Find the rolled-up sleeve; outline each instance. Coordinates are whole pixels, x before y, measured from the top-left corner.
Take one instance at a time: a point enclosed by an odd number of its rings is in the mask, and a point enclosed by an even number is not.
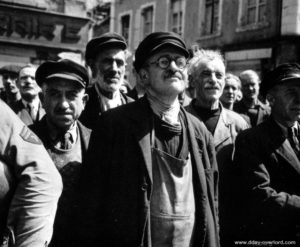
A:
[[[13,175],[13,182],[15,190],[10,204],[7,221],[7,225],[12,234],[13,238],[14,246],[23,247],[23,246],[40,247],[50,242],[53,230],[53,224],[57,207],[57,203],[62,190],[62,184],[61,177],[44,147],[40,141],[4,103],[0,101],[0,110],[1,114],[0,121],[0,157],[2,162],[6,164]]]

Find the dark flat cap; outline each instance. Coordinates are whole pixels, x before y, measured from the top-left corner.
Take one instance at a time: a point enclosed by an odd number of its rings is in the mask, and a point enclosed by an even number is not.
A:
[[[60,78],[76,82],[80,85],[85,88],[88,86],[89,82],[89,77],[86,68],[75,62],[71,60],[67,59],[62,59],[56,62],[54,61],[48,61],[44,63],[39,66],[36,72],[36,80],[39,86],[51,79],[56,78]]]
[[[11,65],[6,65],[0,68],[0,74],[3,74],[8,73],[18,75],[19,72],[22,67],[17,65],[9,64]]]
[[[184,42],[181,38],[180,36],[175,33],[171,32],[154,32],[147,36],[139,45],[136,51],[135,56],[134,66],[136,71],[138,72],[141,68],[147,59],[156,52],[166,47],[174,47],[183,52],[185,56],[185,57],[189,57],[189,53]]]
[[[93,59],[99,52],[105,48],[110,47],[115,48],[120,48],[123,50],[127,49],[127,45],[126,41],[124,37],[116,33],[112,32],[108,32],[89,41],[86,47],[86,49],[85,58],[87,62],[89,59]]]
[[[300,65],[296,63],[285,63],[280,65],[274,69],[268,72],[264,77],[261,84],[261,94],[265,96],[268,92],[271,89],[277,85],[281,85],[287,82],[292,80],[296,80],[299,81],[299,86],[300,84]]]

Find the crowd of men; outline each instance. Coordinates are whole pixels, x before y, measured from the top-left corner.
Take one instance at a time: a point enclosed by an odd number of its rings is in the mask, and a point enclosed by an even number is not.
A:
[[[227,73],[225,59],[219,51],[202,49],[191,54],[182,38],[171,32],[154,32],[141,41],[135,52],[133,65],[136,76],[136,88],[126,93],[124,89],[127,60],[129,52],[125,38],[116,33],[106,33],[87,42],[85,55],[87,68],[68,59],[44,62],[38,67],[30,64],[22,67],[11,65],[0,68],[5,91],[1,92],[0,109],[0,233],[2,246],[38,247],[42,246],[63,247],[109,246],[182,247],[225,247],[235,246],[236,241],[287,241],[300,244],[300,148],[299,144],[300,96],[300,65],[293,63],[282,64],[269,71],[261,80],[257,73],[250,68],[239,75]]]

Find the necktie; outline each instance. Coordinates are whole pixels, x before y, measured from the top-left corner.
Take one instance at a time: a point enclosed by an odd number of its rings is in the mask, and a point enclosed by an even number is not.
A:
[[[291,127],[289,128],[288,129],[288,138],[292,147],[294,150],[297,156],[299,156],[300,154],[300,148],[299,141],[297,135],[297,130],[295,128]]]
[[[36,121],[37,113],[34,108],[33,105],[29,104],[28,105],[29,113],[34,123]]]
[[[63,137],[63,140],[61,142],[61,148],[65,150],[68,150],[72,148],[71,134],[68,132],[66,132]]]

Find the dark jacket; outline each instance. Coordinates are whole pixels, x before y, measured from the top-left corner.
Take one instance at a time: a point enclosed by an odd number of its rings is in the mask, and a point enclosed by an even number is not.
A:
[[[95,88],[95,86],[94,86],[87,89],[87,93],[89,96],[85,109],[82,113],[79,119],[85,126],[91,129],[93,129],[94,128],[98,118],[103,112],[100,106],[99,96]],[[134,101],[133,99],[120,92],[122,104],[126,104]]]
[[[257,239],[274,240],[295,240],[298,233],[298,242],[300,232],[299,228],[300,224],[300,163],[292,149],[288,140],[283,134],[281,129],[271,117],[268,120],[254,128],[244,131],[237,137],[236,144],[236,149],[235,162],[237,166],[241,171],[241,183],[243,190],[239,200],[244,202],[243,207],[243,213],[241,219],[242,230],[240,239],[243,238],[250,240]]]
[[[236,137],[240,132],[248,128],[249,126],[245,120],[238,114],[225,108],[220,103],[221,111],[220,116],[213,136],[216,152],[219,174],[219,195],[220,199],[219,201],[220,223],[221,242],[224,246],[233,244],[232,242],[228,243],[227,241],[232,241],[232,232],[235,228],[234,223],[234,219],[236,216],[234,201],[233,199],[234,195],[233,191],[236,186],[234,169],[233,164],[233,158],[235,147],[234,145]],[[194,102],[189,105],[185,109],[202,121],[202,119],[199,115],[194,107]]]
[[[22,99],[20,99],[20,100],[13,104],[11,107],[13,110],[19,117],[27,126],[33,124],[33,121],[28,111],[22,101]],[[45,114],[45,112],[44,107],[43,109],[40,103],[37,116],[37,121],[41,120]]]
[[[251,120],[248,114],[248,107],[244,104],[243,100],[240,101],[234,104],[233,110],[243,116],[244,115],[248,116],[249,120],[248,124],[253,127],[256,126],[266,120],[269,116],[271,112],[271,111],[270,107],[264,104],[260,101],[258,99],[258,103],[257,105],[258,111],[257,118],[254,124],[251,124]],[[247,122],[248,119],[244,117],[244,118]]]
[[[90,149],[88,153],[89,158],[81,185],[89,185],[83,189],[83,193],[87,197],[83,206],[85,206],[82,223],[84,236],[84,246],[140,246],[151,247],[151,236],[149,224],[151,192],[152,188],[152,168],[150,138],[152,130],[152,111],[146,98],[144,97],[137,101],[111,110],[102,114],[96,128],[91,137]],[[203,125],[193,116],[181,109],[186,117],[188,129],[188,135],[193,167],[196,209],[195,246],[209,246],[214,247],[219,246],[217,206],[217,167],[212,137]],[[207,217],[211,210],[212,218]],[[214,236],[210,238],[206,236]]]

